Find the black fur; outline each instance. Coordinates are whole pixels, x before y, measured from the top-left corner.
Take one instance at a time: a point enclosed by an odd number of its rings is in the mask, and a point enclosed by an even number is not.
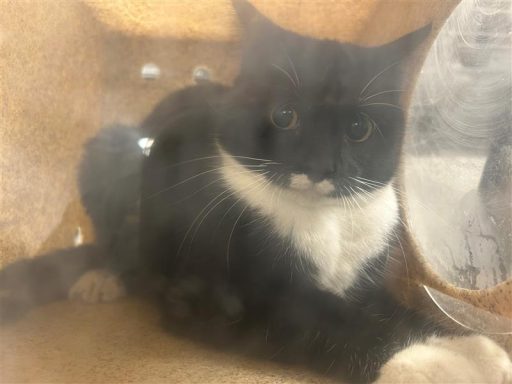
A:
[[[383,47],[369,48],[307,38],[285,31],[266,20],[246,3],[236,2],[246,35],[240,73],[232,88],[206,83],[177,92],[162,101],[142,124],[138,133],[124,127],[111,128],[90,143],[86,150],[80,181],[84,203],[98,231],[98,246],[91,248],[84,247],[16,263],[0,272],[0,286],[11,291],[11,301],[2,303],[1,311],[8,310],[19,293],[33,297],[31,305],[62,298],[81,271],[101,266],[119,274],[131,289],[156,288],[168,329],[228,348],[233,347],[268,358],[307,365],[321,372],[356,381],[369,381],[375,378],[381,365],[393,354],[410,343],[443,330],[428,319],[400,305],[383,287],[387,251],[361,269],[356,284],[342,297],[318,288],[314,278],[316,270],[294,247],[289,238],[279,237],[270,227],[270,223],[228,190],[218,171],[221,166],[217,144],[249,168],[262,164],[256,158],[271,159],[275,164],[267,164],[270,182],[283,186],[292,172],[304,172],[314,180],[332,177],[336,188],[331,197],[353,193],[349,188],[373,189],[366,185],[356,185],[350,177],[361,176],[386,185],[396,173],[404,127],[399,91],[403,85],[401,61],[429,32],[428,26]],[[272,123],[273,110],[283,104],[291,105],[300,122],[291,129],[282,130]],[[368,116],[377,128],[365,142],[351,142],[349,133],[362,116]],[[156,137],[150,155],[145,161],[135,142],[144,134]],[[80,261],[84,253],[92,256],[77,264],[60,254],[75,255]],[[41,285],[53,287],[49,294],[35,295]],[[360,99],[373,94],[371,106]],[[70,263],[76,267],[67,275]],[[50,266],[48,272],[37,265]]]
[[[79,183],[82,202],[94,225],[97,245],[109,256],[104,262],[106,267],[116,271],[121,274],[131,274],[138,266],[139,231],[140,188],[143,154],[137,142],[141,137],[141,132],[133,127],[121,126],[112,126],[105,129],[87,143],[79,172]]]
[[[386,268],[386,254],[381,255],[361,271],[357,284],[347,293],[348,300],[318,289],[314,280],[315,269],[294,250],[289,241],[274,234],[268,223],[235,196],[222,195],[225,188],[217,172],[208,172],[220,166],[215,158],[176,165],[181,162],[199,158],[218,156],[209,131],[215,110],[208,107],[192,107],[186,123],[173,122],[164,128],[156,140],[143,172],[141,208],[141,254],[165,280],[162,301],[170,329],[226,347],[234,345],[259,355],[289,362],[305,363],[320,371],[358,381],[374,379],[380,365],[394,353],[409,343],[442,330],[428,320],[398,304],[384,288],[383,272]],[[222,87],[188,89],[173,97],[172,102],[181,98],[184,94],[212,95],[212,102],[228,92]]]

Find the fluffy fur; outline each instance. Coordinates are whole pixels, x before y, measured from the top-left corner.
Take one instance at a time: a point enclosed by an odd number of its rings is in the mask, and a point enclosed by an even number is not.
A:
[[[221,152],[223,165],[222,174],[226,182],[236,195],[265,219],[269,221],[276,234],[283,240],[290,238],[296,252],[296,257],[305,259],[316,268],[316,280],[319,287],[343,297],[369,261],[381,254],[388,245],[391,233],[398,220],[398,206],[396,196],[391,185],[367,195],[348,197],[344,199],[325,197],[325,193],[319,192],[322,183],[333,185],[327,180],[313,184],[306,175],[294,176],[291,181],[292,188],[282,188],[267,182],[261,174],[250,172],[223,150]],[[292,189],[299,189],[298,193]]]
[[[401,384],[415,383],[419,384],[442,383],[496,383],[507,384],[512,382],[512,364],[506,352],[494,342],[484,336],[476,336],[444,338],[432,337],[422,344],[416,344],[398,353],[382,367],[380,376],[376,384],[386,383]]]

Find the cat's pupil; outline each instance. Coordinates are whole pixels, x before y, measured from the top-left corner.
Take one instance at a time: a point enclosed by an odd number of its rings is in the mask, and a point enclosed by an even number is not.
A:
[[[359,114],[351,124],[347,132],[347,135],[349,139],[355,142],[360,142],[364,141],[369,138],[372,132],[374,123],[369,117],[363,114]]]
[[[298,118],[297,112],[290,106],[286,105],[284,106],[280,106],[274,109],[271,115],[271,120],[274,125],[279,128],[284,129],[292,129],[296,127]]]

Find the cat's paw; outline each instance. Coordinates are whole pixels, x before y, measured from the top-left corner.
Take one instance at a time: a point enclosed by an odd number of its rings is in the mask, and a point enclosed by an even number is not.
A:
[[[225,319],[227,321],[232,321],[240,317],[243,311],[241,300],[231,291],[224,286],[218,285],[211,285],[196,277],[186,277],[167,283],[165,299],[168,314],[173,317],[179,320],[188,320],[191,318],[211,318],[216,317]]]
[[[100,270],[92,270],[87,272],[78,279],[71,288],[68,293],[68,297],[71,299],[77,299],[89,303],[108,302],[119,298],[125,295],[125,289],[123,284],[117,276],[106,270],[98,269]]]
[[[476,336],[460,337],[434,337],[421,344],[412,345],[393,356],[382,368],[378,380],[375,382],[379,384],[386,383],[400,384],[405,383],[474,383],[512,384],[512,364],[506,352],[493,341],[483,336]]]

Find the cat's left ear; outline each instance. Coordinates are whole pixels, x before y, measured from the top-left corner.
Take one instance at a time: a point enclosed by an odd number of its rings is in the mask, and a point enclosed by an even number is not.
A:
[[[404,60],[416,50],[429,36],[432,30],[432,24],[428,24],[428,25],[407,34],[389,43],[375,48],[375,52],[379,59],[384,62],[396,62]]]

